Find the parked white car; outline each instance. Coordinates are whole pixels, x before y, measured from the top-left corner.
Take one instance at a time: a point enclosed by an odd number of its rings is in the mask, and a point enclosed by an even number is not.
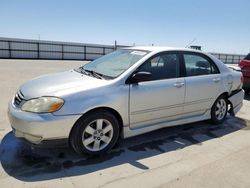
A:
[[[24,139],[34,144],[43,144],[51,141],[55,142],[65,138],[77,153],[101,154],[111,149],[117,141],[118,137],[126,138],[166,127],[210,119],[215,124],[222,123],[225,119],[228,111],[234,115],[241,108],[244,95],[242,88],[242,76],[241,72],[234,71],[225,66],[222,62],[211,55],[196,50],[162,47],[133,47],[116,51],[91,62],[77,69],[43,76],[33,79],[22,85],[9,105],[8,112],[11,125],[16,136]]]

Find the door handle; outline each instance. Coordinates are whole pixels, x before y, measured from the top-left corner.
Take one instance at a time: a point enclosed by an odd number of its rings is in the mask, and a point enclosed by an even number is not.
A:
[[[217,83],[220,81],[220,78],[213,78],[213,80],[216,84]]]
[[[173,86],[179,88],[185,85],[184,84],[183,82],[177,82],[173,84]]]

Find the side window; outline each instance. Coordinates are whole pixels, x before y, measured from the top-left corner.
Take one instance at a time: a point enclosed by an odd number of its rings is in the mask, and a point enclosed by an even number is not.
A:
[[[217,68],[207,59],[197,54],[184,54],[184,59],[186,70],[186,76],[195,76],[204,75],[213,74],[217,74],[218,72]]]
[[[152,76],[151,80],[157,80],[173,78],[179,77],[179,68],[180,64],[179,61],[179,57],[177,53],[167,53],[165,54],[161,54],[155,57],[150,59],[143,64],[143,65],[138,68],[138,71],[144,71],[149,72],[153,75]]]

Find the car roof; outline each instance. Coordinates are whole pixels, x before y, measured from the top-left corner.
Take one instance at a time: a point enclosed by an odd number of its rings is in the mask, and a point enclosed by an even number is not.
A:
[[[174,47],[158,46],[137,46],[135,47],[129,47],[124,49],[142,50],[149,51],[157,53],[157,52],[170,51],[185,51],[194,52],[205,53],[199,50],[196,50],[188,48],[178,48]]]
[[[216,65],[218,66],[219,70],[223,72],[231,70],[226,66],[226,65],[217,58],[210,54],[202,51],[201,50],[197,50],[188,48],[179,48],[175,47],[159,46],[137,46],[133,47],[123,48],[124,49],[139,50],[150,51],[150,54],[156,54],[161,52],[170,51],[178,51],[195,52],[201,54],[203,54],[211,58]]]

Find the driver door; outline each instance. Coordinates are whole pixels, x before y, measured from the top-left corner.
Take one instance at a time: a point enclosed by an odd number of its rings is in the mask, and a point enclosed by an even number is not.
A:
[[[154,56],[147,61],[139,67],[137,71],[151,72],[152,76],[150,80],[133,84],[130,84],[130,128],[136,128],[148,126],[159,123],[170,121],[177,119],[181,117],[183,111],[185,88],[185,79],[180,77],[180,69],[179,52],[165,52]]]

